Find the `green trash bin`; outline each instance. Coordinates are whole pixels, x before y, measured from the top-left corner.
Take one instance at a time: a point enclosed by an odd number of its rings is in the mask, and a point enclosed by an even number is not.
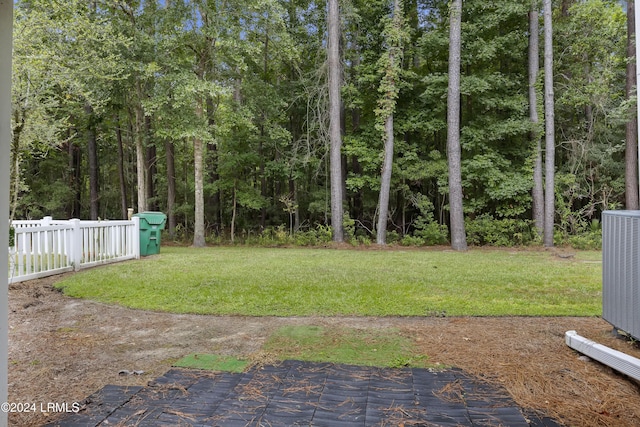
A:
[[[161,239],[161,233],[165,226],[167,217],[163,212],[143,212],[132,215],[139,218],[140,230],[140,255],[145,256],[157,254],[160,252]]]

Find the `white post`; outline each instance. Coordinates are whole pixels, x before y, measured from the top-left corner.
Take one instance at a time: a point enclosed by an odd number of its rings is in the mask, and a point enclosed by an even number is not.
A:
[[[82,230],[80,226],[80,219],[71,219],[70,221],[73,227],[73,230],[71,238],[71,246],[72,262],[74,267],[74,271],[79,271],[83,255],[83,241]]]
[[[140,226],[139,217],[132,217],[132,222],[133,220],[134,225],[131,232],[129,237],[132,249],[133,249],[133,254],[135,255],[135,259],[140,259]]]
[[[8,302],[8,263],[3,260],[8,260],[9,218],[9,193],[10,179],[9,174],[10,162],[11,126],[11,92],[13,12],[13,0],[0,0],[0,403],[8,401],[8,321],[9,317]],[[0,427],[8,427],[8,414],[0,410]]]

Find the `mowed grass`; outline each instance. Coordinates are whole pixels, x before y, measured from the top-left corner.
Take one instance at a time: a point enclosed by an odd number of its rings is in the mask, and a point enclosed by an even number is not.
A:
[[[274,354],[283,360],[290,359],[319,362],[326,362],[398,368],[403,367],[418,367],[422,368],[443,367],[437,364],[431,364],[427,356],[417,351],[412,340],[401,335],[397,330],[391,329],[369,330],[359,330],[351,328],[340,327],[326,328],[319,326],[305,325],[307,326],[286,326],[282,327],[269,337],[262,348],[269,354]]]
[[[579,252],[571,259],[560,258],[547,251],[474,249],[464,253],[438,250],[370,250],[219,247],[202,248],[162,247],[159,255],[92,269],[69,276],[55,285],[68,295],[140,309],[186,313],[229,315],[274,316],[350,315],[363,316],[592,316],[601,314],[601,252]]]

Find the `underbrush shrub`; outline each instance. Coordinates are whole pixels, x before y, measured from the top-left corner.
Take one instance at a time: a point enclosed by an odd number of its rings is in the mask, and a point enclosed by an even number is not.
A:
[[[424,246],[426,241],[422,238],[417,236],[410,235],[406,235],[401,239],[400,244],[403,246]]]
[[[372,239],[368,235],[362,234],[357,234],[356,238],[352,240],[355,245],[360,246],[370,246],[372,243]]]
[[[243,234],[244,239],[244,244],[251,246],[280,246],[292,244],[292,239],[285,225],[281,225],[276,227],[267,227],[259,233],[251,233]]]
[[[449,234],[447,226],[439,223],[435,220],[434,213],[434,204],[425,196],[420,194],[418,195],[413,195],[411,199],[413,204],[420,212],[414,224],[415,230],[413,234],[413,239],[407,239],[407,243],[413,244],[418,239],[422,241],[421,245],[425,245],[432,246],[447,243]]]
[[[598,250],[602,249],[602,228],[599,220],[595,219],[587,223],[586,221],[582,222],[570,232],[567,228],[560,227],[560,228],[554,235],[554,244],[559,245],[568,245],[576,249],[583,250]]]
[[[536,233],[534,229],[533,221],[529,220],[515,219],[508,218],[500,219],[496,219],[488,215],[483,215],[473,219],[466,219],[465,226],[467,237],[467,242],[472,245],[476,245],[481,246],[485,245],[511,247],[531,244],[536,241]]]
[[[311,228],[307,230],[299,230],[294,233],[293,240],[293,244],[300,246],[314,246],[327,244],[332,241],[332,231],[330,226],[319,224],[315,228]]]
[[[576,249],[583,250],[598,250],[602,249],[602,232],[589,232],[583,234],[571,236],[568,238],[567,243],[571,246]]]
[[[421,239],[424,245],[431,246],[437,245],[444,244],[448,242],[448,229],[446,225],[440,224],[434,221],[423,224],[421,228],[415,229],[414,236]]]
[[[393,230],[394,231],[388,231],[386,236],[386,240],[387,244],[395,244],[399,243],[401,239],[400,235],[397,231]]]
[[[342,223],[344,235],[344,240],[353,242],[356,235],[356,227],[354,219],[350,218],[348,212],[344,212],[343,217],[343,221]]]

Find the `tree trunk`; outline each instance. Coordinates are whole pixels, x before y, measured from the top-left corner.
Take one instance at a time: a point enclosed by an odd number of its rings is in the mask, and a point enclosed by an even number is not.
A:
[[[217,183],[220,179],[218,171],[218,156],[217,143],[207,144],[208,160],[207,164],[208,176],[211,183]],[[210,212],[214,214],[214,226],[217,233],[221,233],[222,222],[221,199],[221,192],[219,188],[213,194],[211,202],[208,206],[210,208]],[[217,107],[212,97],[208,96],[206,101],[207,109],[207,122],[212,133],[216,125],[215,118],[215,112]],[[240,96],[239,89],[237,95]],[[236,95],[235,90],[234,92],[234,98]]]
[[[231,243],[233,244],[235,240],[235,224],[237,212],[237,192],[236,188],[238,183],[234,181],[233,191],[232,210],[232,215],[230,227],[230,235]]]
[[[13,114],[16,124],[12,131],[12,136],[10,153],[11,157],[10,168],[10,209],[9,220],[13,222],[19,201],[19,196],[21,184],[21,169],[20,171],[21,157],[20,141],[26,120],[26,115],[24,111],[21,115],[17,112]]]
[[[87,136],[87,152],[89,168],[90,211],[90,220],[97,220],[99,216],[99,173],[97,147],[95,123],[95,116],[94,111],[91,105],[87,103],[84,108],[88,117]]]
[[[204,143],[200,138],[196,137],[194,140],[194,151],[195,189],[195,209],[194,232],[193,247],[203,247],[206,245],[205,238],[204,215]],[[202,105],[198,101],[197,114],[200,118],[203,114],[202,109]]]
[[[384,120],[385,143],[384,144],[384,156],[381,177],[381,186],[379,195],[378,208],[379,213],[376,240],[378,245],[386,245],[386,236],[390,194],[394,148],[394,114],[397,91],[396,52],[402,48],[398,45],[400,40],[392,40],[388,40],[389,47],[387,68],[382,83],[385,96],[382,108],[386,116]],[[398,32],[402,31],[403,19],[401,10],[399,0],[394,0],[393,15],[393,32]]]
[[[341,148],[342,144],[341,125],[340,121],[341,111],[341,97],[340,93],[341,81],[341,67],[339,47],[340,40],[340,14],[338,0],[328,0],[328,17],[327,21],[328,29],[328,61],[329,109],[330,167],[331,207],[331,220],[334,242],[344,242],[343,221],[343,200]]]
[[[529,105],[530,119],[532,126],[531,137],[534,143],[535,149],[535,157],[533,173],[532,208],[532,214],[535,226],[539,236],[542,237],[544,230],[544,184],[542,160],[542,153],[541,138],[538,127],[539,123],[539,117],[537,105],[537,96],[536,85],[539,69],[539,25],[538,0],[532,0],[531,8],[529,18],[529,49],[528,53],[529,67]]]
[[[121,215],[122,219],[128,219],[127,191],[124,164],[124,154],[122,132],[119,121],[116,117],[116,129],[117,147],[118,161],[117,165],[118,171],[120,193]]]
[[[452,249],[459,251],[465,251],[467,247],[464,219],[461,171],[460,119],[460,79],[461,57],[461,28],[462,0],[453,0],[451,5],[450,20],[449,67],[449,75],[447,109],[447,122],[448,126],[447,137],[447,152],[449,175],[449,194],[451,239]]]
[[[381,178],[381,185],[378,204],[379,214],[377,228],[377,235],[376,240],[378,245],[385,245],[386,241],[387,221],[388,217],[390,188],[392,171],[394,143],[393,124],[394,118],[392,113],[385,119],[385,131],[386,137],[384,147],[384,157]]]
[[[146,176],[147,198],[148,208],[153,211],[157,211],[159,209],[156,195],[155,182],[157,171],[156,160],[157,162],[157,152],[156,147],[151,138],[152,131],[151,126],[151,118],[147,116],[145,118],[145,128],[147,144],[146,151],[146,168],[147,172]]]
[[[136,105],[135,110],[135,123],[136,145],[137,186],[137,195],[138,199],[137,203],[138,207],[138,212],[143,212],[148,210],[146,184],[146,172],[145,168],[146,162],[144,138],[144,113],[141,105]]]
[[[175,148],[173,142],[166,140],[165,143],[166,167],[167,177],[167,212],[168,234],[171,239],[175,238],[176,219],[175,216],[176,184],[175,171]]]
[[[82,195],[81,188],[81,169],[82,159],[81,155],[82,151],[75,144],[71,135],[71,130],[69,130],[68,139],[69,137],[68,148],[68,162],[70,174],[70,188],[72,189],[73,197],[69,212],[69,218],[80,218],[81,214],[81,199]]]
[[[545,246],[550,247],[554,245],[555,196],[555,146],[554,105],[553,70],[553,44],[552,21],[552,0],[544,0],[544,86],[545,94],[544,98],[545,112],[545,205],[544,231],[543,242]]]
[[[640,209],[639,196],[638,153],[638,131],[637,112],[634,108],[634,112],[626,124],[625,161],[625,181],[626,209],[635,210]],[[634,0],[627,1],[627,54],[628,58],[626,70],[626,96],[628,100],[633,96],[637,83],[636,69],[635,24],[635,11]]]

